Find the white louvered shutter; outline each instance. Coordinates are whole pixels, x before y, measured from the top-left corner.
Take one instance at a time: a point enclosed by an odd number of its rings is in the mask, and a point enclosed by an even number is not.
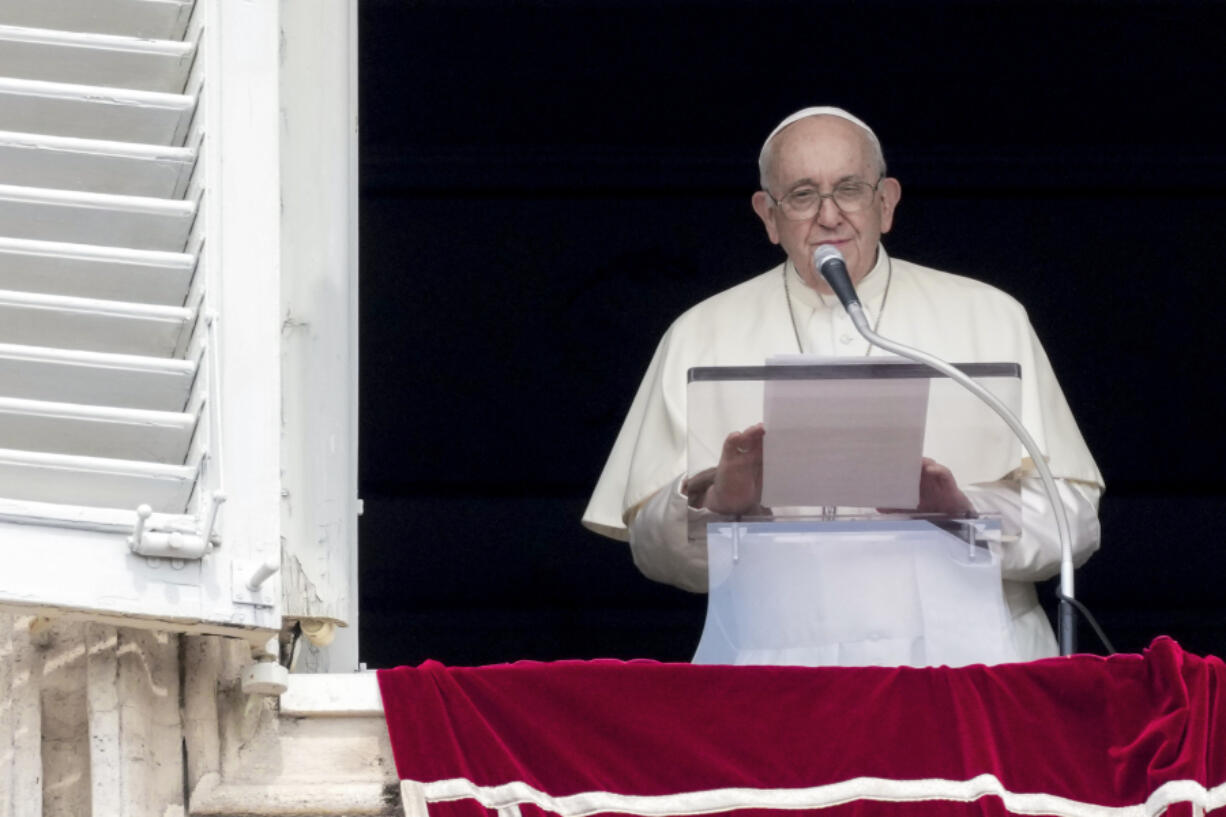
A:
[[[64,612],[179,629],[256,635],[280,627],[280,581],[261,566],[279,567],[279,300],[277,3],[194,0],[0,0],[0,607]]]

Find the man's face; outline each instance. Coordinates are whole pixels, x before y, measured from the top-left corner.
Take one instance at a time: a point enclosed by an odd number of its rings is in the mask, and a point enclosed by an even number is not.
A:
[[[771,242],[782,246],[804,281],[825,292],[831,292],[813,266],[812,252],[821,244],[833,244],[843,253],[853,283],[861,280],[874,267],[879,237],[891,229],[894,210],[901,196],[900,184],[892,177],[882,180],[868,205],[859,211],[848,214],[839,209],[831,198],[822,199],[817,213],[805,221],[789,220],[776,202],[795,190],[804,187],[815,188],[822,193],[831,193],[837,185],[847,182],[863,182],[871,185],[878,181],[879,168],[867,136],[858,126],[839,117],[823,115],[802,119],[789,126],[774,137],[771,163],[767,170],[767,186],[774,201],[761,190],[753,195],[753,206],[765,226]]]

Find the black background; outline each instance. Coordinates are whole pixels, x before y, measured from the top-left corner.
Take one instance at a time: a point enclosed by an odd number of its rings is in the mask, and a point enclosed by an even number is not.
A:
[[[1204,2],[498,2],[361,0],[361,496],[361,658],[374,668],[436,659],[452,664],[604,657],[686,660],[701,630],[705,599],[641,578],[623,545],[586,532],[578,521],[655,344],[671,320],[690,304],[781,261],[750,208],[759,143],[780,118],[808,104],[842,105],[874,126],[904,195],[887,245],[893,255],[988,281],[1025,303],[1109,487],[1101,508],[1103,548],[1078,575],[1078,596],[1096,612],[1120,651],[1137,651],[1164,633],[1194,652],[1226,654],[1226,602],[1221,591],[1226,497],[1220,263],[1226,231],[1226,7]],[[1082,648],[1102,651],[1083,626]]]

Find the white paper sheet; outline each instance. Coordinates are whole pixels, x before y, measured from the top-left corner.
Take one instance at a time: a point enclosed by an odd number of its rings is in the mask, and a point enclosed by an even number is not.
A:
[[[862,377],[815,380],[767,380],[764,392],[763,504],[769,507],[820,506],[909,509],[918,506],[920,472],[928,402],[929,380],[928,376],[892,378]],[[768,360],[768,365],[807,364],[837,364],[852,367],[891,364],[879,358],[830,359],[805,356],[787,356]]]

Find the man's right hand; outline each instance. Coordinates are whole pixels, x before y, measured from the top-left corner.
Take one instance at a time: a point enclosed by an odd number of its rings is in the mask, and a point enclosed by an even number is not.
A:
[[[718,466],[701,472],[688,479],[682,486],[691,507],[707,509],[722,515],[743,515],[761,510],[764,425],[758,423],[742,431],[729,434],[723,445]]]

